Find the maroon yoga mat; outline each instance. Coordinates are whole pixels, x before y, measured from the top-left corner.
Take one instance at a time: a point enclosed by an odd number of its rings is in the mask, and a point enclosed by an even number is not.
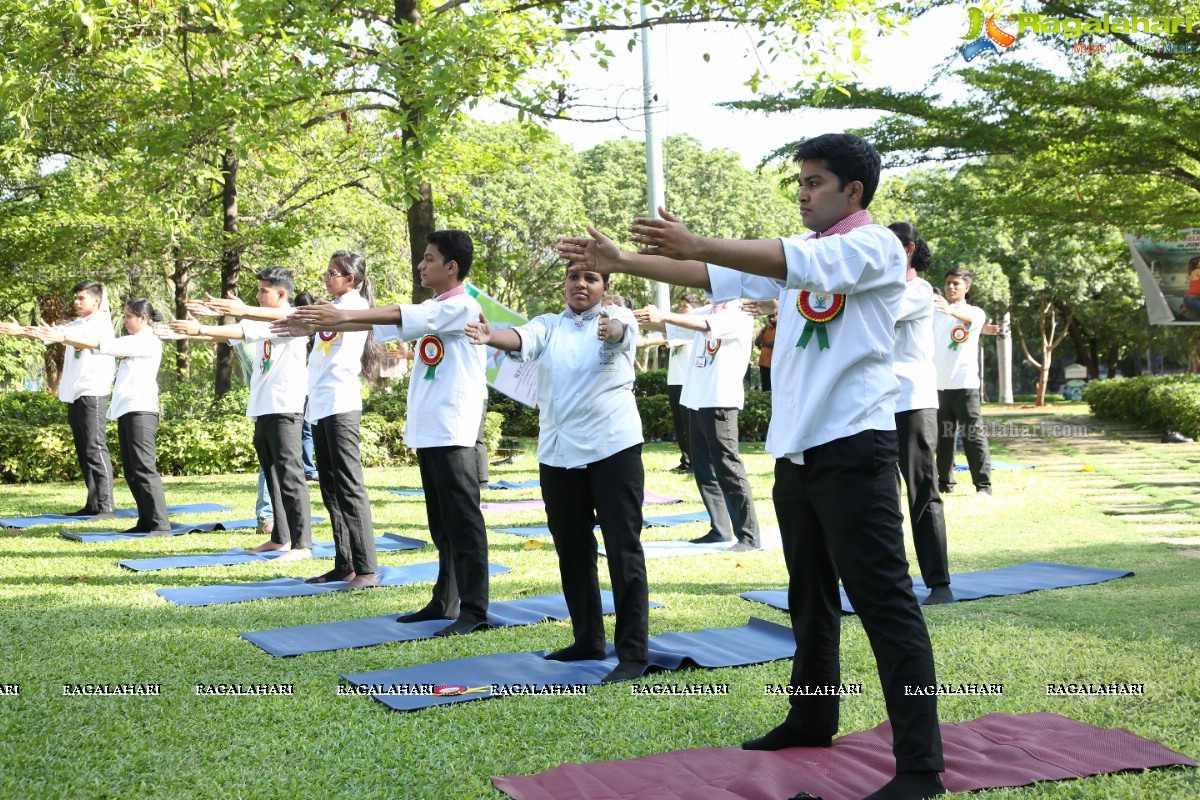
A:
[[[804,791],[828,800],[858,800],[884,785],[894,775],[890,725],[886,722],[873,729],[842,736],[829,748],[794,748],[778,752],[747,751],[730,747],[704,748],[662,753],[632,760],[563,765],[535,775],[492,777],[496,788],[518,800],[777,800]],[[1102,729],[1049,712],[1015,715],[996,712],[965,723],[941,723],[946,769],[942,780],[949,793],[1028,785],[1037,781],[1068,779],[1127,770],[1179,765],[1197,766],[1197,762],[1123,729]]]

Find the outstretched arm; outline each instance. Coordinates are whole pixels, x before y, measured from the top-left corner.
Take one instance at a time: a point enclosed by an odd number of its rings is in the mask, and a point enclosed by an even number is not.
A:
[[[402,323],[402,309],[401,305],[379,306],[362,309],[342,309],[331,303],[319,303],[311,305],[298,307],[293,310],[287,319],[309,327],[303,330],[307,333],[319,331],[362,331],[371,330],[375,324],[386,325],[398,325]]]
[[[635,311],[635,317],[642,326],[648,329],[664,329],[660,326],[670,324],[682,328],[695,331],[706,332],[710,329],[705,315],[681,314],[665,312],[652,305]]]
[[[557,248],[562,256],[573,264],[602,273],[622,273],[678,285],[710,290],[707,266],[703,261],[679,261],[659,255],[651,255],[620,250],[612,240],[590,224],[587,228],[590,237],[561,237]]]
[[[482,312],[480,313],[478,322],[467,323],[464,330],[465,334],[472,344],[479,345],[488,345],[502,351],[509,352],[520,351],[522,341],[520,336],[515,329],[493,329]]]
[[[39,325],[29,328],[33,336],[45,342],[63,343],[81,349],[99,349],[99,341],[83,338],[78,338],[69,334],[61,329],[41,321]]]
[[[787,277],[787,266],[782,244],[778,239],[760,240],[735,240],[701,237],[690,232],[682,221],[660,207],[661,218],[638,218],[629,229],[635,242],[640,245],[638,253],[646,257],[663,257],[687,263],[716,264],[743,272],[782,280]]]
[[[212,339],[226,341],[244,339],[244,334],[240,325],[209,326],[201,325],[196,319],[173,320],[168,324],[172,333],[183,334],[189,337],[208,337]]]

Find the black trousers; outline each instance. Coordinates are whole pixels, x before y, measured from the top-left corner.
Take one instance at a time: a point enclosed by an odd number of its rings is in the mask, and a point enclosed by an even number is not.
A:
[[[486,490],[489,480],[489,467],[487,447],[485,441],[485,431],[488,402],[485,396],[479,431],[475,447],[477,470],[477,476],[481,491]]]
[[[704,408],[690,411],[693,473],[714,530],[725,540],[735,539],[756,546],[760,546],[758,525],[753,503],[751,488],[739,454],[738,439],[738,408]]]
[[[838,587],[839,576],[864,628],[873,651],[893,732],[893,750],[898,771],[944,770],[936,697],[912,692],[905,687],[928,687],[936,684],[932,650],[925,622],[913,592],[904,554],[902,524],[896,481],[898,449],[895,431],[867,431],[805,450],[803,466],[784,459],[777,460],[774,496],[789,577],[789,608],[796,645],[791,682],[795,687],[820,687],[840,684],[840,638],[841,614]],[[839,697],[797,694],[790,697],[789,725],[806,736],[833,736],[838,729]]]
[[[302,465],[301,429],[303,422],[303,414],[265,414],[256,419],[253,443],[264,473],[274,512],[273,541],[280,544],[290,544],[293,549],[306,549],[312,547],[310,497]]]
[[[667,385],[667,394],[672,416],[676,441],[681,453],[680,466],[687,468],[691,468],[690,421],[690,411],[681,405],[680,401],[682,389],[682,385]]]
[[[597,568],[597,545],[594,528],[598,521],[604,541],[616,611],[615,648],[620,661],[646,661],[648,644],[648,582],[640,536],[643,526],[642,510],[644,477],[640,443],[579,469],[566,469],[540,464],[540,481],[550,529],[557,552],[563,591],[571,618],[575,642],[589,648],[604,649],[605,636]]]
[[[761,390],[767,392],[771,392],[771,367],[759,365]]]
[[[899,472],[905,480],[914,544],[924,584],[929,588],[950,584],[947,548],[947,537],[942,498],[938,491],[935,458],[937,439],[937,410],[931,408],[899,412],[895,415],[899,448]]]
[[[353,411],[328,416],[317,421],[313,426],[313,441],[318,470],[318,479],[323,502],[330,516],[336,552],[334,569],[339,573],[373,574],[378,568],[371,511],[363,479],[360,451],[360,434],[361,412]]]
[[[109,396],[83,396],[67,405],[67,416],[77,457],[87,492],[87,500],[83,510],[93,513],[114,510],[113,493],[113,471],[106,439],[106,416]]]
[[[134,499],[138,512],[137,530],[143,532],[170,530],[171,525],[167,514],[164,488],[156,464],[156,443],[159,415],[154,412],[128,412],[117,419],[120,454],[126,483]]]
[[[447,618],[478,622],[486,621],[489,589],[487,538],[481,510],[477,455],[474,447],[445,446],[417,449],[418,464],[424,490],[429,530],[439,555],[439,571],[429,606]]]
[[[950,390],[939,390],[937,465],[940,487],[944,491],[952,491],[955,485],[954,454],[958,426],[962,425],[964,448],[973,482],[977,491],[991,492],[990,467],[990,456],[986,432],[983,425],[979,389],[954,389]]]

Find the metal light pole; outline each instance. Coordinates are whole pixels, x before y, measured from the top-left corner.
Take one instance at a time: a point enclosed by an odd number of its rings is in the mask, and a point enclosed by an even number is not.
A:
[[[646,169],[647,201],[650,217],[658,217],[658,207],[665,205],[665,195],[662,165],[662,152],[661,141],[656,131],[655,118],[659,112],[655,107],[656,103],[650,51],[650,28],[647,24],[649,17],[647,4],[643,2],[639,5],[643,26],[640,31],[640,38],[643,72],[643,96],[646,150]],[[655,305],[664,310],[671,310],[670,291],[667,283],[655,282]]]

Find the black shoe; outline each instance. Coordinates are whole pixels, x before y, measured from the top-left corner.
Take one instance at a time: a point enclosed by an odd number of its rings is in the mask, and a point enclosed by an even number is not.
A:
[[[734,553],[758,551],[762,549],[761,547],[744,541],[741,541],[728,548],[727,548],[725,552]]]
[[[865,800],[924,800],[943,795],[946,791],[937,772],[900,772],[886,785],[868,796]]]
[[[1161,443],[1189,443],[1193,441],[1193,439],[1175,431],[1169,431],[1164,433],[1161,439]]]
[[[447,637],[468,634],[487,627],[487,621],[476,621],[459,619],[446,627],[434,633],[434,637]]]
[[[602,660],[606,657],[604,647],[596,648],[585,647],[573,642],[573,645],[550,652],[542,658],[546,660],[562,661],[564,662],[586,660]]]
[[[86,507],[64,514],[64,516],[79,517],[89,517],[93,516],[98,512],[86,508]]]
[[[953,486],[939,485],[939,494],[945,494],[954,493],[955,487]]]
[[[930,588],[930,593],[920,605],[934,605],[954,602],[954,598],[948,583],[936,586]]]
[[[312,482],[319,481],[319,473],[314,472],[313,473],[309,473],[305,475],[306,481]]]
[[[454,618],[453,615],[448,614],[440,609],[427,605],[427,606],[415,612],[398,616],[395,622],[402,623],[409,623],[434,620],[449,620]]]
[[[129,528],[120,532],[127,534],[142,533],[146,533],[148,532],[143,530],[135,526]]]
[[[760,737],[744,741],[741,746],[744,750],[775,751],[793,747],[830,747],[832,743],[832,737],[826,736],[814,736],[801,733],[785,722]]]
[[[724,543],[733,541],[733,538],[727,539],[723,538],[720,534],[713,531],[706,535],[689,541],[696,544],[709,544]]]
[[[675,467],[669,470],[669,472],[679,474],[692,473],[692,467],[682,464],[680,464]]]

